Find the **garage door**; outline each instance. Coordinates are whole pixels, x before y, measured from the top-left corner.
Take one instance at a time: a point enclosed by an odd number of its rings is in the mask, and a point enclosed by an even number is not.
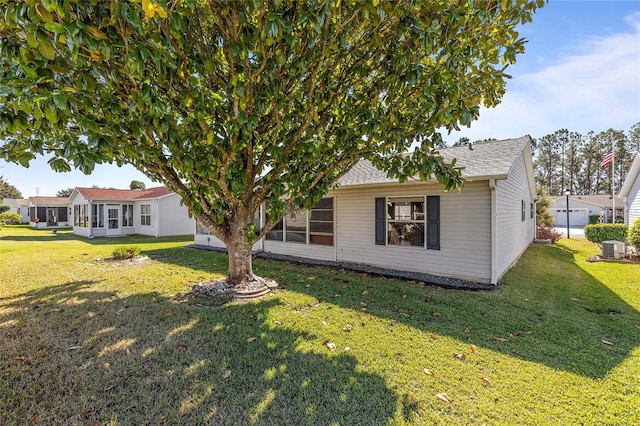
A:
[[[588,224],[589,220],[588,209],[584,208],[580,208],[576,209],[569,209],[569,222],[570,226],[584,226]],[[567,216],[566,209],[550,209],[551,213],[555,216],[555,226],[566,226]]]

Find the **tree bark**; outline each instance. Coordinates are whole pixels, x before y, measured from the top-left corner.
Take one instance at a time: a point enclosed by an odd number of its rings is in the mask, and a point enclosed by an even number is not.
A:
[[[257,277],[253,274],[252,265],[252,244],[248,241],[248,237],[246,227],[240,223],[232,223],[228,226],[225,242],[227,248],[229,259],[229,266],[227,280],[229,284],[236,286],[249,282],[256,281]]]

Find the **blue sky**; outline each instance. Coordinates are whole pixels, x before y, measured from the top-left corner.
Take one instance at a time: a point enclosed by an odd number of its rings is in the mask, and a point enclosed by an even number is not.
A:
[[[526,51],[508,71],[513,77],[507,84],[507,91],[500,106],[490,110],[483,109],[479,120],[458,132],[443,136],[446,141],[453,142],[464,136],[472,140],[491,138],[502,139],[529,135],[538,138],[562,128],[585,134],[590,131],[600,132],[611,128],[627,131],[640,120],[640,0],[616,1],[550,0],[548,4],[537,12],[532,23],[520,28],[520,34],[528,39]],[[33,160],[29,169],[0,161],[0,175],[21,191],[24,197],[39,195],[54,195],[58,190],[78,186],[90,186],[128,188],[131,180],[141,180],[149,187],[158,185],[130,166],[119,168],[113,165],[99,165],[91,175],[87,176],[78,171],[66,173],[54,173],[44,158]]]

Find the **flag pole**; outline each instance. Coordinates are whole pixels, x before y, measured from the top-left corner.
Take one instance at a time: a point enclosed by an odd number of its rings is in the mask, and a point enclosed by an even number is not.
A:
[[[612,191],[613,213],[613,219],[612,223],[616,224],[616,217],[615,196],[615,143],[616,142],[612,141]]]

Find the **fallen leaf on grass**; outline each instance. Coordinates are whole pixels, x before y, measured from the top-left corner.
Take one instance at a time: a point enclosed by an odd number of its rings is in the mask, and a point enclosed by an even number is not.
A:
[[[469,347],[472,353],[477,353],[478,349],[476,345],[471,344]]]
[[[507,342],[508,340],[508,339],[497,337],[492,338],[496,341],[501,342]]]
[[[256,340],[258,338],[254,337],[251,337],[247,339],[247,343],[250,343]]]
[[[307,278],[309,280],[315,280],[316,278],[317,277],[312,275]]]
[[[176,346],[179,348],[183,349],[186,348],[186,344],[182,343],[178,343]]]
[[[368,305],[368,304],[364,302],[360,302],[360,305],[363,307],[367,307]]]
[[[364,295],[368,295],[369,291],[368,293],[368,290],[365,290],[360,294]]]
[[[401,315],[406,318],[410,318],[410,314],[402,312],[400,312],[400,316]]]
[[[15,356],[13,359],[17,361],[21,361],[25,360],[25,357],[23,356]]]
[[[349,346],[345,346],[344,350],[347,351],[349,351],[351,348]]]
[[[425,374],[435,377],[435,372],[429,369],[425,368],[424,367],[423,371]]]
[[[103,364],[103,366],[105,369],[109,369],[110,367],[110,363],[106,362]]]
[[[451,403],[454,401],[445,393],[440,393],[436,395],[437,398],[447,403]]]
[[[175,314],[171,311],[167,311],[169,312],[166,312],[165,316],[167,317],[171,317]]]
[[[498,397],[494,397],[493,400],[494,403],[497,403],[499,401]]]
[[[82,345],[76,345],[78,346],[73,346],[66,348],[67,351],[76,350],[82,348]]]
[[[461,353],[454,353],[453,356],[453,358],[461,360],[464,360],[466,358],[465,354]]]
[[[440,317],[443,315],[439,312],[433,312],[432,315],[434,317]]]
[[[522,332],[518,330],[519,331],[515,331],[509,334],[513,337],[521,336]]]
[[[227,371],[226,369],[222,376],[223,379],[226,379],[230,377],[232,373],[231,369],[227,369]]]
[[[489,379],[485,377],[481,377],[480,380],[485,383],[489,383]]]
[[[462,331],[465,333],[470,333],[470,329],[468,328],[466,328]]]
[[[34,416],[29,419],[29,424],[34,423],[39,420],[44,416],[44,413],[41,413]]]
[[[601,344],[602,343],[609,346],[613,346],[615,345],[611,342],[605,340],[601,340]]]

